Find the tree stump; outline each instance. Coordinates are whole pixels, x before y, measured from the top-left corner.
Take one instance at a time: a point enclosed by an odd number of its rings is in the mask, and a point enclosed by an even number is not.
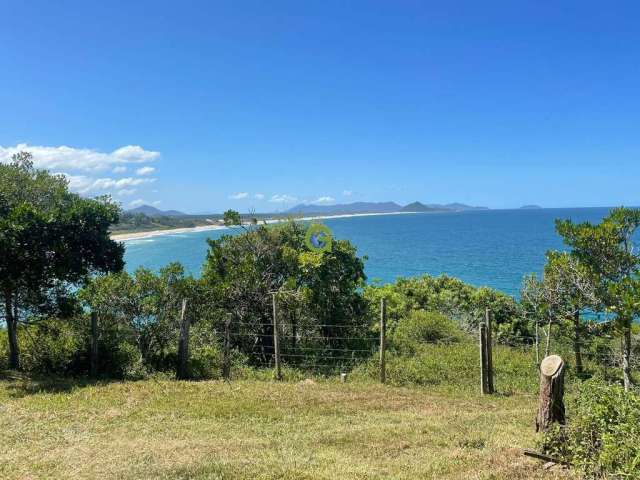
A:
[[[564,370],[565,364],[561,357],[557,355],[551,355],[543,359],[540,368],[540,388],[538,412],[536,420],[536,432],[546,431],[552,423],[565,424],[565,409],[563,400],[564,388]]]

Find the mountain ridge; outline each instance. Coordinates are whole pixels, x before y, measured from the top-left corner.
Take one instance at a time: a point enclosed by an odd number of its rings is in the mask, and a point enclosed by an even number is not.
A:
[[[286,213],[297,214],[350,214],[371,213],[422,212],[450,212],[463,211],[488,210],[488,207],[472,206],[460,203],[440,204],[426,204],[416,201],[404,206],[394,202],[356,202],[345,204],[323,205],[311,204],[299,204],[286,211]]]
[[[141,205],[141,206],[127,210],[126,209],[126,213],[133,214],[141,213],[147,216],[152,217],[166,216],[173,217],[187,216],[187,214],[176,210],[168,210],[164,211],[152,206],[148,205]]]

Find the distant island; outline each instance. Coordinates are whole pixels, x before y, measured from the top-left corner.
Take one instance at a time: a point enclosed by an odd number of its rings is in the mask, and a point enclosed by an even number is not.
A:
[[[529,204],[531,205],[525,205],[520,207],[520,209],[529,210],[542,209],[543,207],[533,204]]]

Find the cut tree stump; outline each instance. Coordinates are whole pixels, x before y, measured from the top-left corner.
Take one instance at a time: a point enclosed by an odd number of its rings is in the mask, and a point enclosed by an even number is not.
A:
[[[561,357],[557,355],[552,355],[544,358],[540,367],[540,388],[538,412],[536,420],[536,432],[546,431],[552,423],[565,424],[565,408],[563,400],[564,388],[564,370],[565,364]]]

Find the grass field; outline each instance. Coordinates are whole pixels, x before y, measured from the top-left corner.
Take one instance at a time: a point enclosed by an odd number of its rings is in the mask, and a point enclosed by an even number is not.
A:
[[[544,471],[541,464],[523,457],[520,449],[536,445],[533,430],[536,398],[522,395],[481,397],[468,392],[454,393],[435,388],[397,388],[368,383],[339,383],[330,381],[276,382],[247,380],[228,383],[219,381],[203,382],[147,381],[89,385],[64,381],[50,384],[16,380],[0,382],[0,477],[4,479],[110,478],[125,479],[228,479],[385,479],[389,478],[488,479],[536,479],[571,478],[568,472],[558,470]]]

